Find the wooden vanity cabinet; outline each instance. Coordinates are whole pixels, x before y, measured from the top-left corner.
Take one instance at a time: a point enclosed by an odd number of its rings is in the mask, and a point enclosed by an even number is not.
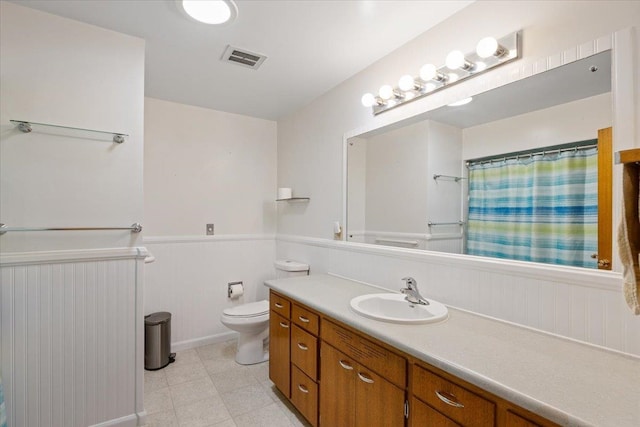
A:
[[[445,427],[463,426],[476,427],[560,427],[558,425],[515,405],[484,390],[443,371],[418,360],[411,358],[409,389],[410,397],[410,406],[409,427],[420,427],[424,426]]]
[[[290,320],[285,318],[271,310],[269,322],[270,326],[269,354],[270,358],[269,365],[269,377],[276,386],[287,398],[291,398],[290,383],[290,331],[291,325]]]
[[[321,336],[322,340],[321,347],[320,416],[321,426],[404,427],[405,421],[406,359],[391,351],[374,343],[358,334],[323,318]]]
[[[558,427],[560,426],[492,394],[478,387],[385,344],[331,318],[320,314],[271,290],[270,303],[270,353],[269,376],[276,386],[314,427],[458,427]]]
[[[270,351],[269,376],[276,386],[293,404],[313,427],[318,426],[318,359],[319,343],[317,335],[319,330],[320,320],[319,315],[301,305],[294,302],[283,296],[271,290],[270,295]]]

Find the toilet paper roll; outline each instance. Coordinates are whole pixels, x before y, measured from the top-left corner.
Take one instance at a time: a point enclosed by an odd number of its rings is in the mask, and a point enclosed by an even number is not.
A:
[[[278,199],[288,199],[292,198],[292,189],[290,188],[278,188]]]
[[[236,299],[243,295],[244,293],[244,288],[242,284],[233,284],[235,285],[230,285],[229,297],[232,299]]]

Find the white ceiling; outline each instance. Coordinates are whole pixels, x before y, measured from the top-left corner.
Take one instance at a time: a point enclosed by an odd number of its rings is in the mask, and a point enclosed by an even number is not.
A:
[[[358,1],[318,0],[236,0],[239,16],[231,25],[215,26],[198,23],[186,18],[175,1],[139,0],[49,0],[43,1],[13,0],[19,4],[145,39],[146,43],[145,92],[147,96],[181,103],[274,120],[291,113],[466,6],[473,1],[367,0]],[[264,55],[268,58],[257,71],[219,60],[228,44]]]

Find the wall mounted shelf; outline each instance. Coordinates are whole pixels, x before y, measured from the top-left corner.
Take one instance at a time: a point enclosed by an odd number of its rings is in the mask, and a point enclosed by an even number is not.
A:
[[[310,201],[310,198],[308,197],[291,197],[293,198],[277,199],[275,200],[278,201],[297,202],[305,202]]]
[[[112,135],[113,142],[119,144],[124,142],[125,138],[129,136],[128,134],[106,131],[73,127],[67,126],[33,122],[29,121],[14,120],[10,120],[18,129],[25,133],[30,133],[33,126],[39,126],[56,128],[61,129],[73,130],[96,133]]]

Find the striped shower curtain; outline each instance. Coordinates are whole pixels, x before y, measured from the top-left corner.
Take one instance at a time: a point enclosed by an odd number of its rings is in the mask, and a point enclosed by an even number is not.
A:
[[[597,148],[564,151],[553,154],[541,154],[506,160],[482,162],[469,165],[469,206],[467,236],[467,254],[573,266],[596,268],[597,264],[590,256],[597,251]]]

